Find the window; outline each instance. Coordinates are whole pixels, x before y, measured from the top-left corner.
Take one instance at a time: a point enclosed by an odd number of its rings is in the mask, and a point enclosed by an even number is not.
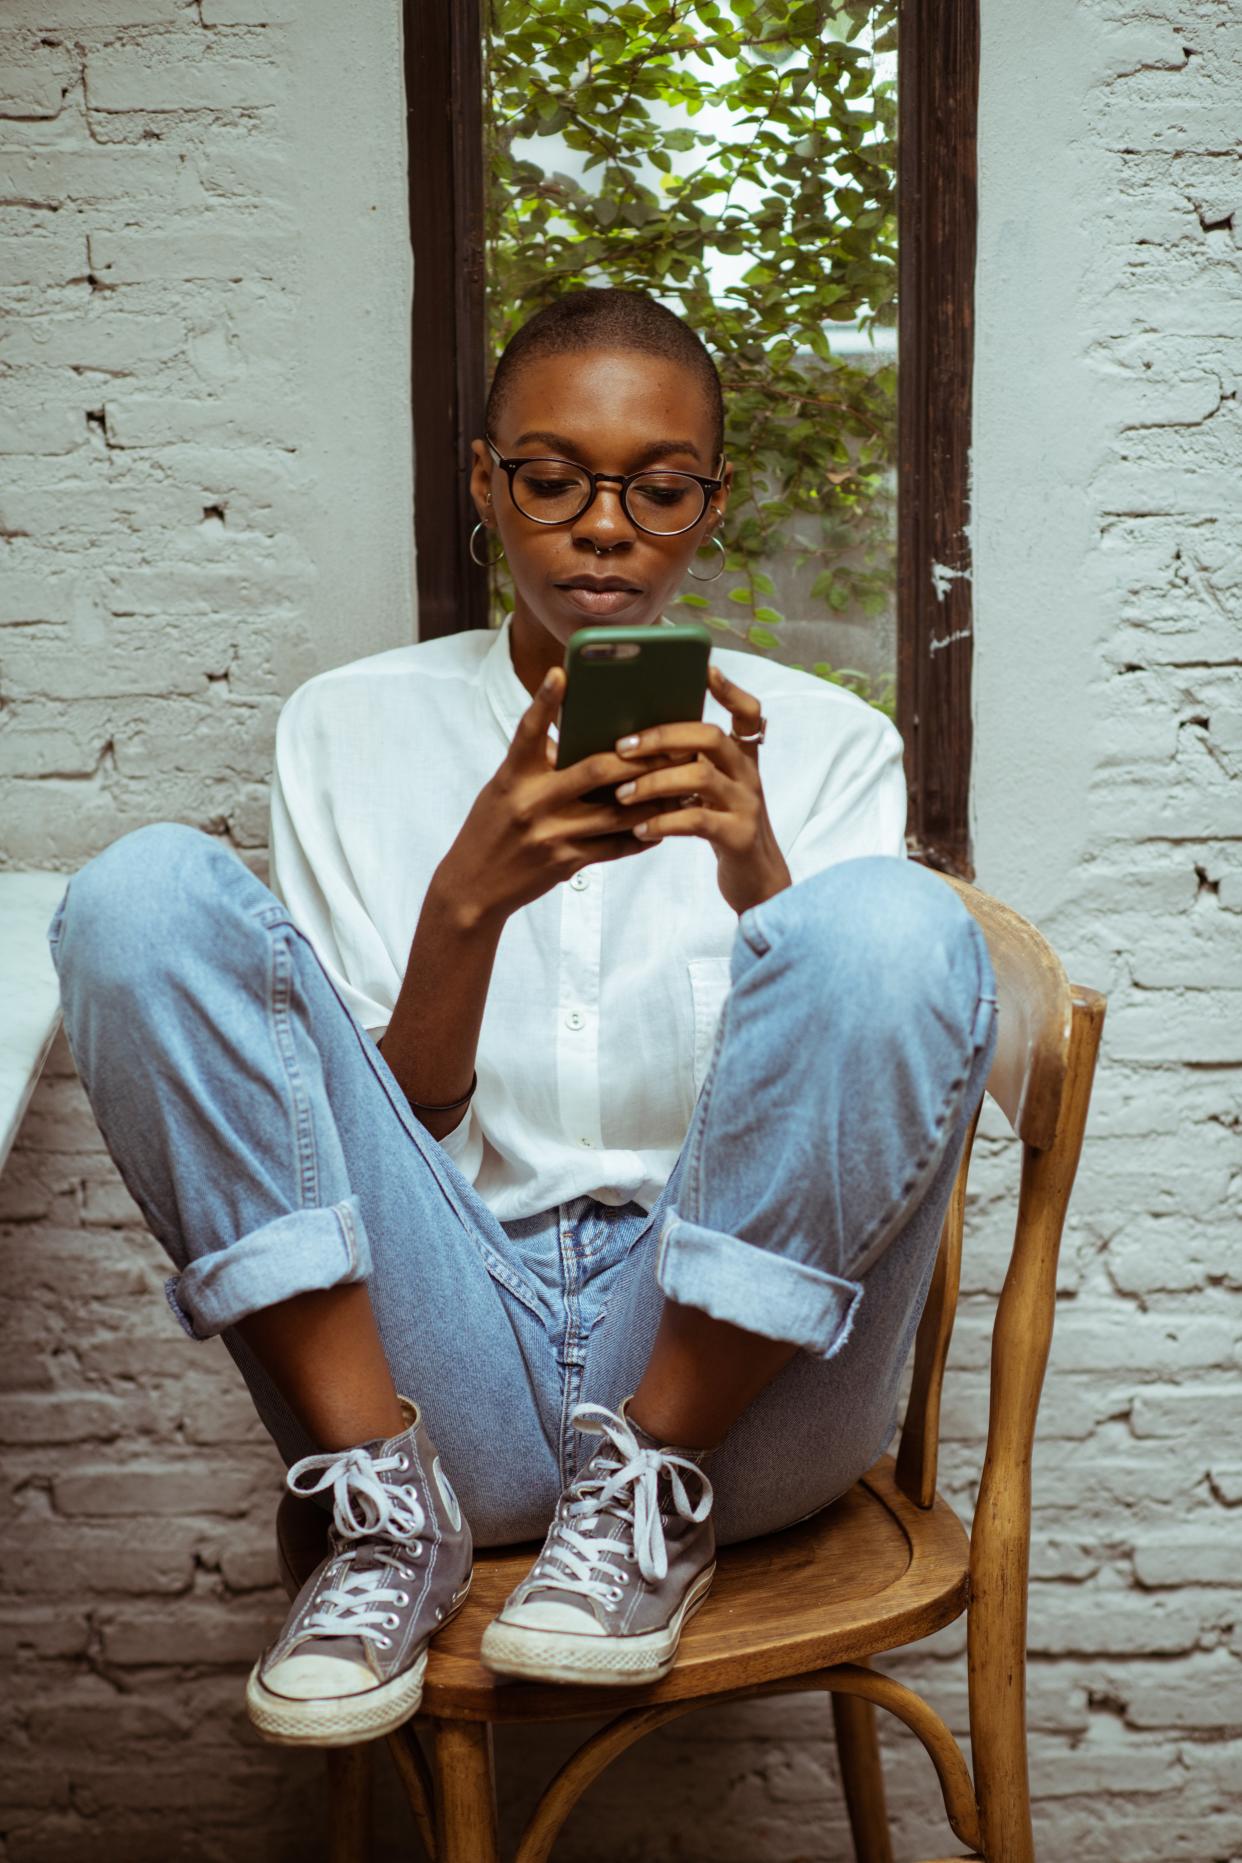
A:
[[[911,851],[931,864],[970,874],[969,823],[971,605],[967,497],[975,214],[974,130],[978,59],[977,0],[899,0],[898,107],[899,330],[896,585],[897,719],[907,745]],[[405,16],[411,222],[415,267],[412,373],[416,478],[415,507],[421,638],[488,624],[486,576],[468,558],[466,546],[474,515],[468,499],[469,442],[481,429],[484,389],[484,118],[480,0],[407,0]]]

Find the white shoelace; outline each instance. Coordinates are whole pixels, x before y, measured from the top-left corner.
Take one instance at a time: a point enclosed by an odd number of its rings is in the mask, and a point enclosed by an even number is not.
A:
[[[382,1606],[408,1606],[409,1594],[388,1581],[394,1574],[409,1580],[415,1576],[402,1559],[417,1560],[421,1551],[419,1538],[427,1522],[415,1488],[386,1484],[378,1478],[384,1471],[409,1467],[405,1455],[375,1457],[362,1447],[302,1457],[287,1471],[286,1482],[291,1491],[306,1498],[326,1488],[332,1488],[334,1526],[341,1539],[357,1542],[380,1534],[400,1544],[403,1552],[372,1549],[376,1563],[359,1572],[350,1568],[360,1546],[347,1546],[333,1562],[333,1581],[316,1595],[315,1608],[301,1620],[297,1636],[355,1636],[388,1647],[392,1640],[384,1633],[400,1624],[397,1614]],[[309,1486],[301,1486],[300,1476],[321,1470],[320,1479]]]
[[[694,1461],[666,1450],[643,1448],[625,1420],[599,1405],[577,1405],[572,1418],[577,1425],[593,1418],[593,1427],[611,1443],[617,1464],[608,1474],[584,1475],[571,1484],[529,1582],[538,1589],[560,1589],[598,1600],[608,1612],[614,1610],[630,1577],[625,1567],[636,1563],[644,1580],[655,1584],[667,1575],[668,1559],[659,1500],[659,1476],[667,1473],[671,1500],[678,1517],[694,1525],[705,1520],[714,1498],[710,1481]],[[618,1515],[629,1529],[631,1544],[618,1539],[593,1537],[603,1514]],[[692,1504],[682,1470],[698,1484],[698,1500]]]

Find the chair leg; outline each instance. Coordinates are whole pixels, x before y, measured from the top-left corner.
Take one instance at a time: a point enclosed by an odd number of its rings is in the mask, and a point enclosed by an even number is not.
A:
[[[458,1721],[434,1721],[436,1787],[437,1863],[499,1863],[491,1727],[485,1723]]]
[[[980,1636],[971,1650],[971,1748],[981,1830],[980,1850],[990,1863],[1036,1863],[1030,1799],[1025,1704],[1025,1665],[1021,1648],[1007,1675],[1008,1687],[989,1688],[990,1679],[978,1649],[983,1640]]]
[[[436,1857],[434,1790],[431,1774],[412,1723],[408,1722],[386,1735],[386,1743],[403,1788],[425,1852],[431,1863],[435,1863]]]
[[[329,1790],[329,1863],[370,1863],[372,1844],[372,1804],[371,1787],[373,1748],[369,1742],[347,1747],[326,1749]]]
[[[873,1703],[858,1697],[832,1694],[832,1711],[843,1789],[852,1832],[854,1853],[858,1863],[893,1863],[893,1859]]]

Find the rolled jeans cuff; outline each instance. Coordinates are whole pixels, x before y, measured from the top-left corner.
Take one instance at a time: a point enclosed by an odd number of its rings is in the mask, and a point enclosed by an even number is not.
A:
[[[356,1196],[351,1196],[332,1206],[299,1210],[273,1220],[226,1247],[195,1260],[164,1284],[169,1307],[192,1339],[210,1339],[249,1314],[300,1293],[368,1279],[371,1271],[371,1250]]]
[[[661,1226],[656,1263],[656,1281],[666,1297],[747,1331],[795,1345],[825,1360],[834,1356],[849,1338],[863,1293],[863,1286],[750,1244],[734,1236],[690,1222],[669,1209]]]

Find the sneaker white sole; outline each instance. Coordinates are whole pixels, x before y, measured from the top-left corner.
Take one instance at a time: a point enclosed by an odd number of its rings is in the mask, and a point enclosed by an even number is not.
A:
[[[260,1676],[261,1659],[255,1664],[247,1683],[246,1704],[250,1720],[265,1741],[282,1745],[323,1747],[344,1746],[384,1735],[402,1724],[419,1710],[428,1655],[425,1649],[412,1666],[390,1682],[356,1695],[301,1700],[278,1696],[265,1687]]]
[[[574,1634],[508,1624],[501,1618],[494,1619],[483,1634],[481,1661],[495,1673],[520,1679],[600,1685],[633,1686],[659,1681],[673,1667],[683,1626],[706,1601],[714,1575],[714,1564],[696,1578],[675,1615],[664,1629],[635,1636]]]
[[[421,1703],[428,1653],[426,1646],[412,1665],[391,1681],[355,1695],[298,1699],[281,1696],[266,1688],[261,1678],[262,1656],[255,1662],[246,1687],[246,1707],[249,1718],[261,1736],[270,1743],[292,1746],[326,1747],[345,1746],[381,1736],[402,1725],[417,1712]],[[469,1584],[456,1605],[445,1616],[436,1633],[449,1623],[466,1602]]]

